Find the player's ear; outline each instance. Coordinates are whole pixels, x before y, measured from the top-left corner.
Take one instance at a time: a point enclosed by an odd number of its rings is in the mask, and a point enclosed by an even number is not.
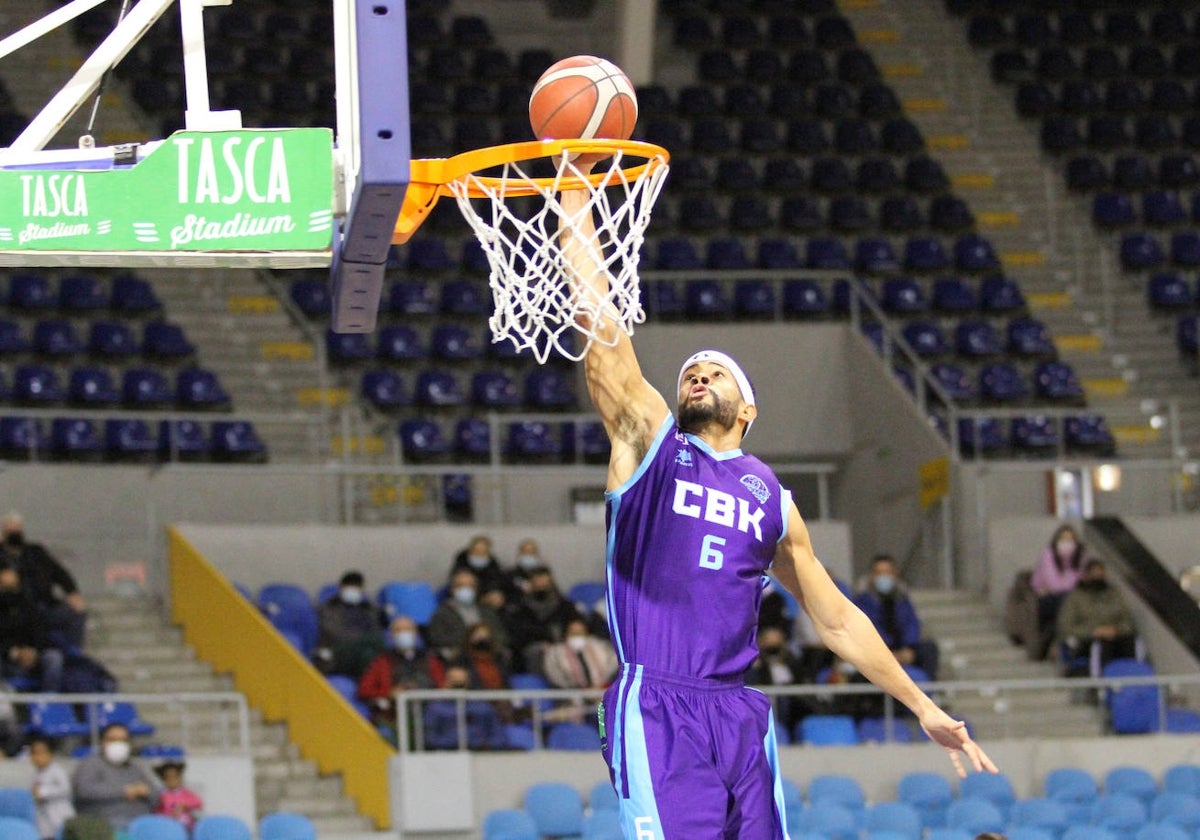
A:
[[[750,405],[743,402],[738,415],[748,423],[753,422],[757,417],[757,410],[756,406]]]

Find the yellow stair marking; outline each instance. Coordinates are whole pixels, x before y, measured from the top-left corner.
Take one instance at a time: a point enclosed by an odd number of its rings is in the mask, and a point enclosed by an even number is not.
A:
[[[146,133],[141,131],[115,129],[103,131],[102,134],[104,141],[107,145],[120,145],[130,143],[138,143],[146,141]]]
[[[301,406],[315,406],[338,407],[347,403],[350,397],[349,390],[344,388],[325,388],[313,387],[299,389],[296,393],[297,404]]]
[[[1020,221],[1020,217],[1016,212],[1010,211],[985,211],[977,214],[977,224],[982,228],[987,228],[991,229],[1003,227],[1015,227],[1019,225]]]
[[[311,344],[298,341],[271,341],[262,343],[260,350],[262,359],[279,359],[301,361],[308,361],[314,358],[314,350]]]
[[[870,9],[875,8],[879,5],[878,0],[839,0],[838,4],[841,9],[848,10]]]
[[[362,454],[375,456],[383,454],[385,450],[385,443],[383,438],[379,436],[367,436],[345,439],[340,436],[334,436],[331,441],[331,452],[335,455],[340,456],[348,454]]]
[[[963,173],[951,177],[951,183],[955,188],[964,189],[991,189],[995,187],[995,177],[988,173]]]
[[[943,151],[960,151],[970,148],[970,141],[968,135],[955,133],[956,134],[944,134],[930,135],[927,139],[927,146],[931,149]]]
[[[899,31],[891,28],[860,30],[857,35],[858,40],[863,43],[899,43],[901,39]]]
[[[929,97],[927,98],[911,98],[903,100],[903,109],[909,113],[943,113],[947,107],[946,101],[941,98]]]
[[[999,254],[1002,263],[1007,267],[1038,267],[1045,264],[1046,258],[1044,253],[1037,251],[1012,251]]]
[[[271,295],[236,295],[229,297],[227,304],[229,312],[235,314],[268,314],[277,312],[279,308],[279,300]]]
[[[920,64],[912,63],[897,63],[893,64],[885,65],[880,69],[882,74],[885,79],[913,78],[923,75],[923,69]]]
[[[1034,292],[1026,295],[1026,299],[1031,308],[1052,309],[1058,309],[1069,308],[1072,302],[1069,294],[1065,292]]]
[[[1114,425],[1111,430],[1116,441],[1123,444],[1140,443],[1154,443],[1161,440],[1161,431],[1148,425],[1142,426],[1124,426]]]
[[[1125,397],[1128,393],[1128,383],[1120,377],[1110,377],[1108,378],[1099,378],[1083,379],[1082,385],[1088,398]]]
[[[1092,334],[1065,334],[1053,336],[1053,343],[1060,352],[1070,351],[1079,352],[1099,352],[1102,348],[1102,342],[1099,336]]]

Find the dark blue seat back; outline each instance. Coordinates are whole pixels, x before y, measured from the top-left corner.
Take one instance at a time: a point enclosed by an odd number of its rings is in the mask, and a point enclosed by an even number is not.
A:
[[[1006,363],[996,363],[984,366],[979,375],[979,391],[982,398],[990,402],[1002,403],[1018,401],[1029,395],[1029,386],[1021,374],[1013,365]]]
[[[1071,401],[1081,401],[1084,396],[1084,390],[1075,372],[1067,363],[1056,361],[1049,361],[1041,364],[1035,369],[1034,376],[1035,389],[1039,397],[1050,400]]]
[[[132,368],[126,370],[122,378],[122,401],[131,407],[141,407],[150,408],[159,407],[174,400],[175,396],[163,375],[157,370],[146,368]]]
[[[482,350],[473,334],[465,327],[455,324],[442,324],[434,328],[431,338],[431,350],[434,357],[448,361],[463,361],[477,359],[482,355]]]
[[[549,367],[538,367],[528,372],[525,381],[525,404],[530,408],[536,410],[565,410],[575,407],[576,401],[571,383],[566,374],[557,369]]]
[[[221,385],[216,374],[210,370],[199,368],[180,370],[176,378],[176,399],[180,406],[202,409],[212,409],[228,407],[230,398]]]
[[[403,380],[398,372],[388,369],[375,369],[364,372],[360,384],[360,395],[377,408],[388,411],[410,404],[411,400],[404,387]]]
[[[251,461],[266,460],[267,448],[250,422],[244,421],[222,421],[213,421],[211,429],[213,457],[219,460],[239,460]]]
[[[50,308],[56,304],[57,300],[51,291],[49,281],[45,275],[30,273],[17,273],[10,276],[8,301],[9,305],[17,309],[31,311],[46,309]]]
[[[330,363],[342,365],[350,365],[365,361],[373,357],[374,353],[367,335],[362,333],[340,333],[328,328],[325,334],[326,350]]]
[[[808,318],[824,316],[829,313],[830,307],[828,299],[820,284],[815,281],[806,279],[785,280],[783,295],[783,310],[786,317]]]
[[[33,457],[46,448],[48,442],[37,419],[29,417],[0,417],[0,451],[7,457]]]
[[[392,324],[383,327],[379,330],[377,342],[377,354],[379,358],[391,361],[409,361],[426,357],[426,352],[418,333],[413,327],[406,324]]]
[[[53,369],[42,365],[21,365],[16,369],[14,377],[13,396],[18,403],[37,405],[53,404],[62,401],[65,396],[57,375]]]
[[[407,316],[424,316],[436,314],[438,310],[438,301],[430,284],[426,282],[412,279],[405,279],[393,283],[389,288],[388,307],[391,312]]]
[[[89,352],[97,356],[111,358],[119,358],[131,356],[139,352],[140,348],[130,328],[123,322],[97,321],[90,326],[87,344],[87,348]]]
[[[684,283],[686,311],[689,317],[702,320],[725,320],[731,315],[731,308],[728,298],[719,282],[711,279],[697,279]]]
[[[495,370],[482,370],[473,374],[471,388],[472,402],[480,407],[489,408],[512,408],[521,404],[521,398],[511,377],[503,371]]]
[[[170,322],[156,321],[145,324],[143,332],[143,353],[150,358],[176,361],[188,358],[195,353],[195,347],[187,338],[181,326]]]
[[[560,455],[559,443],[551,426],[542,422],[527,421],[511,424],[508,431],[506,452],[512,457],[519,460],[538,460]]]
[[[164,420],[159,422],[158,433],[158,446],[160,454],[166,458],[177,457],[181,459],[201,459],[211,454],[212,444],[203,425],[193,420]]]
[[[414,397],[417,404],[432,407],[462,405],[465,401],[465,396],[457,379],[452,373],[443,370],[431,369],[420,372],[417,378]]]
[[[96,278],[83,275],[70,275],[61,279],[59,287],[59,307],[65,311],[72,312],[89,312],[106,308],[109,304],[108,297],[101,288]]]
[[[119,275],[112,280],[111,306],[114,310],[134,316],[145,315],[162,310],[162,304],[147,281],[132,275]]]
[[[959,323],[955,329],[955,349],[958,354],[967,357],[984,358],[999,355],[1003,349],[998,335],[994,327],[986,321],[976,320],[966,320]]]
[[[471,460],[486,460],[490,454],[490,427],[487,421],[478,417],[461,418],[455,425],[454,436],[454,450],[461,457]]]
[[[63,358],[71,356],[81,351],[83,346],[72,323],[68,320],[52,319],[38,321],[34,326],[32,337],[33,350],[44,357]]]
[[[118,458],[136,458],[152,456],[158,451],[158,442],[145,421],[138,419],[110,419],[105,421],[105,449],[110,456]]]
[[[51,425],[51,439],[50,444],[52,453],[59,457],[72,458],[78,457],[85,458],[97,455],[103,450],[103,444],[97,433],[95,425],[92,420],[79,418],[53,418]]]
[[[78,404],[92,406],[112,405],[118,401],[120,396],[109,372],[103,368],[81,367],[72,370],[69,377],[68,392],[71,401]]]

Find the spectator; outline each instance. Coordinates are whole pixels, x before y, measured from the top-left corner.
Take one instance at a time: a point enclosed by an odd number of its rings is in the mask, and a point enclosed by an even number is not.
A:
[[[1076,587],[1064,598],[1057,622],[1058,639],[1064,644],[1068,663],[1067,676],[1088,676],[1089,665],[1072,665],[1090,658],[1092,645],[1098,644],[1099,666],[1115,658],[1133,658],[1136,654],[1136,638],[1132,614],[1121,593],[1108,582],[1105,563],[1094,557],[1086,562]]]
[[[183,776],[186,765],[182,760],[169,760],[159,764],[154,770],[162,782],[163,788],[160,794],[156,813],[170,817],[181,823],[190,833],[194,826],[203,807],[203,800],[193,791],[183,785]]]
[[[515,563],[510,572],[510,577],[515,587],[523,592],[528,591],[528,581],[531,572],[535,569],[546,565],[542,558],[538,544],[533,538],[526,538],[519,543],[516,555]]]
[[[811,618],[806,610],[799,609],[795,618],[792,644],[797,653],[799,661],[798,669],[801,682],[809,683],[818,681],[818,675],[834,665],[835,655],[824,643],[817,632]],[[847,599],[854,601],[854,592],[848,584],[830,572],[830,578]]]
[[[528,578],[529,590],[521,596],[516,616],[511,649],[522,659],[525,671],[541,673],[542,659],[546,646],[563,640],[565,626],[571,620],[580,616],[574,605],[564,597],[556,585],[551,571],[545,566],[532,570]]]
[[[36,823],[40,837],[45,840],[57,837],[62,824],[75,815],[70,778],[63,766],[54,760],[54,743],[49,737],[42,734],[33,734],[28,742],[29,759],[35,770],[35,775],[31,790],[35,803]]]
[[[827,714],[849,715],[858,720],[868,717],[878,717],[884,714],[885,700],[881,692],[841,694],[819,700],[814,703],[813,710]],[[816,682],[823,685],[871,685],[854,664],[834,655],[831,665],[818,674]]]
[[[468,628],[466,649],[464,657],[472,673],[474,687],[493,690],[505,689],[509,687],[508,670],[508,651],[497,646],[493,637],[491,628],[486,622],[479,622]]]
[[[467,629],[473,625],[483,621],[491,627],[494,642],[505,649],[509,647],[507,633],[499,616],[489,607],[478,602],[478,577],[468,569],[459,569],[452,574],[450,584],[450,597],[444,600],[433,613],[427,629],[427,636],[430,646],[446,660],[458,659],[462,656],[467,639]]]
[[[577,616],[566,622],[563,641],[547,646],[543,659],[543,666],[546,679],[553,687],[567,689],[601,688],[609,685],[617,672],[618,662],[614,649],[608,640],[590,635],[587,619]]]
[[[21,585],[21,577],[16,567],[0,567],[0,656],[4,657],[0,665],[0,673],[6,678],[22,677],[36,680],[38,690],[49,693],[62,691],[64,663],[63,651],[50,645],[48,630],[44,615]]]
[[[124,831],[134,818],[153,812],[158,796],[156,786],[145,769],[131,760],[130,732],[123,724],[109,723],[100,733],[100,752],[80,760],[72,780],[77,814],[105,819],[117,832]]]
[[[897,565],[891,555],[876,555],[872,562],[866,588],[854,598],[854,602],[870,619],[885,642],[901,664],[921,668],[932,680],[937,678],[937,648],[934,642],[921,639],[921,625],[913,605],[900,582]]]
[[[359,682],[358,696],[371,710],[373,723],[386,735],[394,735],[395,714],[394,695],[400,691],[441,687],[445,680],[445,670],[442,660],[435,654],[423,649],[415,620],[408,616],[400,615],[392,621],[389,631],[389,649],[377,656],[366,669]]]
[[[501,588],[510,598],[515,596],[516,588],[509,574],[503,570],[493,553],[491,540],[487,536],[480,535],[473,538],[468,545],[456,555],[450,573],[451,579],[458,572],[464,570],[472,572],[476,577],[479,590]]]
[[[788,601],[783,594],[779,585],[773,578],[768,577],[760,600],[758,627],[760,631],[765,628],[772,627],[779,629],[786,639],[790,639],[793,631],[793,621],[788,615],[789,610]]]
[[[41,544],[26,541],[22,516],[16,512],[9,512],[0,522],[0,565],[15,567],[21,576],[24,588],[30,593],[34,602],[45,611],[49,630],[58,648],[83,648],[86,619],[86,606],[75,579]]]
[[[759,628],[757,635],[758,655],[746,676],[746,684],[772,686],[800,684],[803,680],[800,661],[788,647],[786,635],[781,626],[767,625]],[[810,710],[800,702],[801,698],[787,697],[773,697],[777,718],[791,731],[800,718]]]
[[[318,612],[318,638],[313,657],[314,663],[323,673],[345,674],[356,678],[360,677],[365,667],[383,648],[380,611],[368,598],[364,589],[365,579],[359,571],[348,571],[340,579],[337,592],[320,605]]]
[[[488,702],[466,700],[465,713],[467,748],[474,750],[503,748],[506,743],[500,718],[493,704]],[[458,724],[457,700],[433,700],[425,705],[423,716],[426,749],[460,749]],[[463,661],[447,665],[444,689],[459,691],[480,687],[473,683],[469,667]]]
[[[1063,524],[1055,530],[1048,544],[1042,551],[1033,569],[1030,584],[1037,598],[1037,620],[1038,634],[1037,647],[1034,654],[1037,659],[1044,659],[1055,636],[1058,613],[1065,598],[1076,586],[1085,562],[1085,548],[1075,529],[1070,524]]]

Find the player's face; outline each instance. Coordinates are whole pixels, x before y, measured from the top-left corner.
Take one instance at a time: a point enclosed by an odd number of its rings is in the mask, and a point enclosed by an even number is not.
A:
[[[682,430],[695,433],[714,422],[725,429],[732,429],[736,423],[741,397],[740,390],[731,373],[723,365],[701,361],[686,370],[682,379],[679,397],[678,424]]]

